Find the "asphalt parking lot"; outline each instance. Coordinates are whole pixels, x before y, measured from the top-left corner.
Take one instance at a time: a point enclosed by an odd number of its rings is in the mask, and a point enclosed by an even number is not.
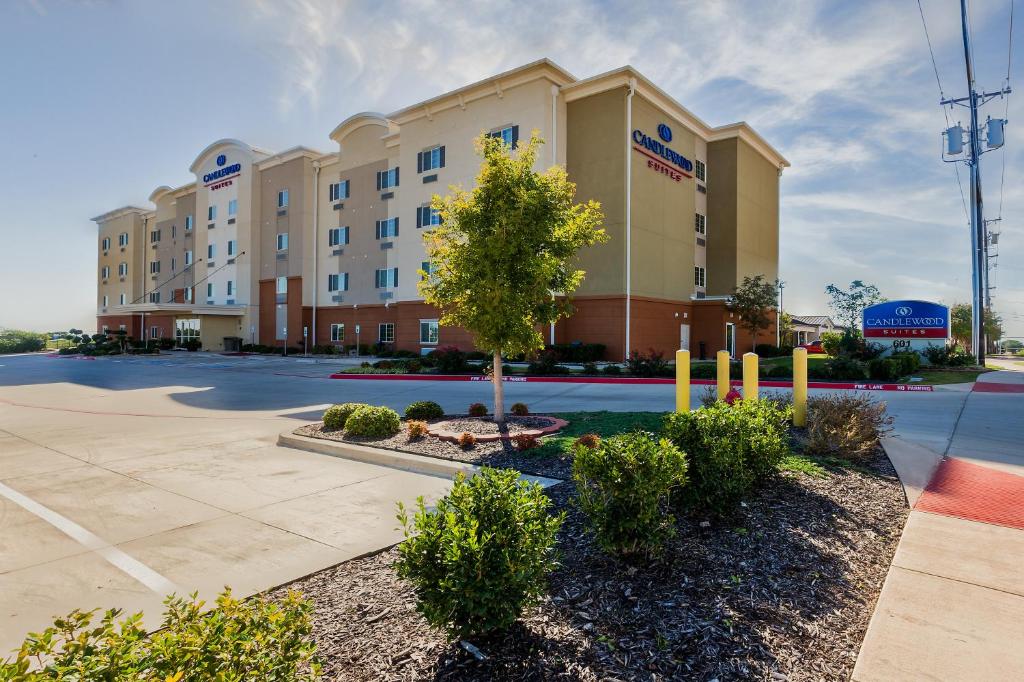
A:
[[[354,400],[402,408],[414,400],[434,399],[453,413],[475,401],[490,402],[490,384],[473,382],[340,381],[327,378],[338,366],[301,359],[178,353],[153,357],[83,359],[40,356],[0,357],[0,653],[12,649],[29,629],[38,629],[72,608],[119,607],[129,611],[144,609],[155,625],[165,593],[198,591],[209,599],[225,585],[246,596],[399,541],[394,514],[396,501],[444,495],[448,480],[277,447],[275,438],[281,432],[316,419],[326,404]],[[527,402],[533,411],[612,410],[669,410],[674,402],[672,385],[642,385],[508,383],[506,400]],[[884,394],[903,437],[942,450],[948,441],[968,393],[956,388],[921,394]]]

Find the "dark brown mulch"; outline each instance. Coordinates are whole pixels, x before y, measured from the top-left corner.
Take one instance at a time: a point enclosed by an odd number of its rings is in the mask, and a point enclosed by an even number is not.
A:
[[[883,455],[866,467],[831,470],[825,479],[792,473],[770,480],[730,520],[680,519],[677,534],[659,563],[635,566],[619,563],[600,552],[571,501],[573,485],[565,482],[548,490],[557,507],[569,512],[559,540],[563,563],[551,577],[549,596],[504,637],[471,641],[487,658],[481,661],[428,626],[416,612],[413,591],[394,576],[395,549],[328,569],[291,585],[315,601],[315,635],[328,680],[559,680],[847,680],[906,516],[901,487]]]
[[[444,459],[500,468],[512,468],[528,474],[564,480],[571,477],[571,458],[567,455],[540,454],[535,450],[518,451],[510,441],[483,442],[464,449],[455,443],[443,441],[431,436],[410,440],[405,432],[404,421],[402,430],[394,436],[384,439],[348,436],[342,431],[324,430],[321,423],[307,425],[296,429],[294,433],[305,436],[383,448]],[[452,418],[448,417],[444,420],[450,422]]]

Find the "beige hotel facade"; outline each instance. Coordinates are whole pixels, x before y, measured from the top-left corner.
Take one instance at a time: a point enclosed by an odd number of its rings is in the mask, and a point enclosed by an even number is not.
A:
[[[683,346],[709,357],[722,348],[741,354],[751,343],[724,301],[744,275],[778,276],[779,180],[788,161],[744,122],[711,128],[634,69],[628,66],[581,81],[546,58],[385,115],[366,112],[349,116],[330,133],[331,152],[296,147],[276,154],[235,139],[218,140],[199,153],[189,169],[195,180],[177,187],[160,186],[149,195],[150,208],[127,206],[98,216],[98,329],[124,329],[135,338],[199,338],[206,350],[226,350],[241,342],[292,347],[384,343],[422,353],[447,344],[472,349],[472,337],[463,329],[437,326],[438,311],[424,304],[416,289],[425,260],[422,232],[438,219],[428,208],[433,194],[446,194],[450,185],[472,186],[480,162],[472,142],[483,131],[515,144],[536,129],[545,142],[536,166],[564,165],[577,188],[577,200],[595,199],[602,204],[609,241],[579,255],[587,279],[574,297],[575,313],[544,333],[556,343],[603,343],[609,360],[621,360],[629,350],[657,349],[669,353]]]

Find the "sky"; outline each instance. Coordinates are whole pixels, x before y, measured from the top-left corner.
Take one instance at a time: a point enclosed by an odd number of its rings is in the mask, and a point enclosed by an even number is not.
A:
[[[745,2],[536,1],[503,2],[271,0],[4,0],[0,5],[0,236],[2,243],[0,326],[41,330],[95,327],[96,227],[89,218],[127,204],[145,206],[154,187],[191,182],[188,166],[211,141],[230,136],[273,151],[300,145],[333,152],[329,132],[348,115],[365,110],[388,112],[545,56],[582,79],[630,63],[710,125],[747,121],[793,164],[781,177],[781,278],[785,281],[784,308],[795,314],[828,314],[825,285],[860,279],[877,285],[886,297],[960,302],[970,300],[970,238],[963,196],[968,196],[968,169],[949,164],[940,158],[945,116],[916,0]],[[1008,117],[1006,147],[983,155],[981,167],[986,218],[1002,217],[993,302],[1009,336],[1024,337],[1024,125],[1024,92],[986,105],[982,116]],[[1010,0],[972,0],[971,17],[977,88],[996,91],[1023,71],[1019,48],[1008,61]],[[967,94],[958,4],[955,0],[921,0],[943,93],[953,97]],[[968,122],[968,110],[958,107],[950,120]]]

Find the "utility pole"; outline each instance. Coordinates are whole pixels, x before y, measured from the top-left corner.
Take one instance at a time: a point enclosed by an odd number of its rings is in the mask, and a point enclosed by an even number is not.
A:
[[[985,328],[984,321],[990,290],[988,279],[988,250],[989,242],[986,222],[983,215],[980,172],[980,158],[982,154],[977,107],[995,97],[1003,97],[1011,92],[1008,85],[995,92],[976,92],[975,84],[966,0],[961,0],[960,5],[967,83],[969,94],[965,97],[944,99],[939,102],[943,106],[957,104],[967,106],[970,111],[970,125],[968,133],[968,156],[966,161],[970,169],[970,209],[969,213],[971,234],[972,290],[971,304],[972,316],[971,352],[979,365],[984,365],[986,352]],[[1002,129],[1006,122],[1002,119],[990,119],[986,124],[988,135],[987,152],[1003,145]],[[961,153],[963,144],[961,127],[957,124],[946,131],[948,154],[957,155]]]

